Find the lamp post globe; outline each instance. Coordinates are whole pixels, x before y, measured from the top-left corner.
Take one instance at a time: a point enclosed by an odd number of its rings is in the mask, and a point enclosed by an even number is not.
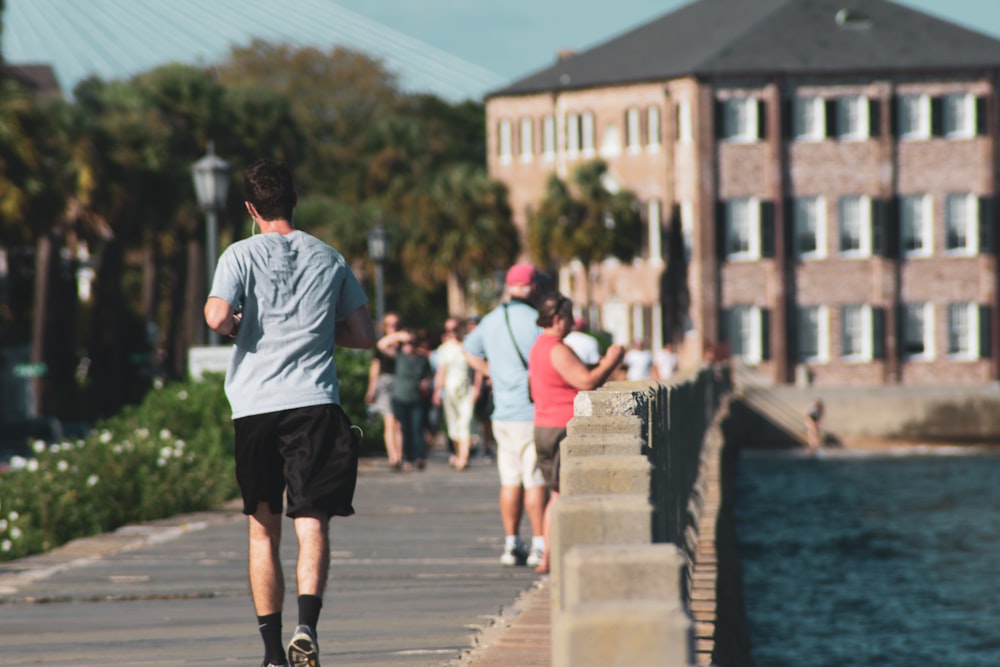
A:
[[[378,222],[375,227],[370,230],[367,237],[369,255],[375,266],[376,315],[376,320],[380,327],[385,313],[383,267],[388,251],[388,231]]]
[[[191,168],[194,185],[199,205],[206,215],[206,291],[210,290],[214,275],[215,264],[218,258],[218,212],[225,207],[229,184],[230,165],[215,154],[213,141],[209,141],[206,155],[193,164]],[[219,344],[216,336],[209,334],[208,339],[210,345]]]

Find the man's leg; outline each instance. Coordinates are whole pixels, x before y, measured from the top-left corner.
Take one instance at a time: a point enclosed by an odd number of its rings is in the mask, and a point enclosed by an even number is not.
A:
[[[533,537],[540,537],[544,535],[544,514],[547,502],[548,491],[544,484],[524,489],[524,508],[532,530]]]
[[[501,486],[499,499],[502,524],[506,536],[518,535],[520,522],[522,517],[524,506],[524,489],[520,486]]]
[[[298,512],[294,518],[294,525],[299,547],[296,572],[298,595],[312,595],[322,598],[325,588],[329,567],[330,554],[329,537],[329,517],[327,513],[314,510]]]
[[[268,503],[259,503],[256,513],[249,516],[249,567],[251,591],[256,613],[260,616],[281,612],[284,593],[284,583],[279,554],[282,514],[271,512]]]
[[[286,661],[282,636],[282,606],[284,594],[284,582],[279,553],[281,533],[282,514],[271,512],[269,504],[260,502],[255,514],[248,516],[249,532],[249,574],[252,597],[257,617],[258,625],[265,649],[264,664],[283,665]]]
[[[299,547],[296,569],[296,576],[298,591],[298,624],[288,647],[288,658],[292,667],[319,667],[319,652],[316,629],[328,575],[330,555],[329,540],[329,517],[327,513],[314,510],[305,510],[295,514],[294,525]]]

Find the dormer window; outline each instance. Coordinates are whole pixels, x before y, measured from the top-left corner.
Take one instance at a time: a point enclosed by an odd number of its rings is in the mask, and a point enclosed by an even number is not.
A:
[[[837,25],[842,28],[853,29],[869,29],[872,25],[872,21],[870,17],[858,11],[844,8],[839,10],[834,17]]]

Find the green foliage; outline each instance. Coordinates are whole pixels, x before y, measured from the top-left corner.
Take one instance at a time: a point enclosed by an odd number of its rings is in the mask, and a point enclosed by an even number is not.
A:
[[[211,508],[238,495],[232,456],[233,433],[230,408],[224,394],[222,375],[214,374],[199,382],[170,383],[148,393],[142,403],[98,424],[88,437],[75,441],[50,444],[34,442],[35,458],[13,458],[9,471],[0,473],[0,562],[48,550],[76,538],[113,530],[126,524]],[[342,405],[351,420],[365,431],[363,453],[381,453],[382,443],[381,421],[370,417],[364,401],[370,358],[368,351],[337,350],[335,357],[341,382]]]

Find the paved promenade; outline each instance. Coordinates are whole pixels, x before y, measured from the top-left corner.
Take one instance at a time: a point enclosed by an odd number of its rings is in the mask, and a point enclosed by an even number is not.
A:
[[[363,461],[353,517],[332,521],[332,572],[319,627],[322,666],[411,667],[528,667],[549,665],[547,580],[526,567],[506,568],[499,565],[502,537],[497,500],[498,482],[495,466],[477,460],[464,472],[451,471],[438,451],[424,472],[390,473],[382,462]],[[39,665],[84,667],[136,665],[259,665],[262,648],[248,592],[246,569],[246,523],[236,503],[220,509],[122,529],[109,535],[80,540],[48,554],[0,565],[0,665]],[[284,622],[286,638],[295,625],[294,532],[287,521],[282,555],[288,587]],[[529,536],[526,521],[521,535]]]

